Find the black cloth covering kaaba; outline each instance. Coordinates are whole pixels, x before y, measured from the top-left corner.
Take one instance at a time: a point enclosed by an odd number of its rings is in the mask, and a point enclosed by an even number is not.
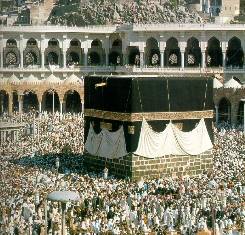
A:
[[[85,101],[85,142],[87,137],[91,121],[96,132],[100,132],[100,122],[104,121],[112,124],[112,131],[118,130],[119,126],[123,125],[125,135],[127,150],[129,152],[135,151],[138,145],[141,126],[141,121],[130,122],[119,120],[104,120],[103,116],[99,117],[86,116],[86,110],[91,109],[122,113],[165,112],[187,112],[198,111],[213,110],[213,79],[206,77],[182,77],[178,78],[174,77],[150,77],[102,76],[87,76],[84,83]],[[174,120],[173,123],[182,123],[182,131],[191,131],[201,119],[187,119],[183,118],[180,120]],[[147,120],[154,130],[159,132],[164,130],[169,120]],[[212,117],[204,118],[210,138],[213,141]],[[134,126],[134,134],[128,132],[128,126]],[[96,84],[106,83],[106,85],[96,88]]]

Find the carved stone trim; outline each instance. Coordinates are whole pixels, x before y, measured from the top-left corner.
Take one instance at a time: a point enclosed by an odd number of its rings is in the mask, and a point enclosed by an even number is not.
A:
[[[113,112],[100,110],[90,109],[85,109],[84,114],[88,117],[101,118],[109,120],[127,121],[128,122],[142,121],[143,116],[146,120],[152,121],[155,120],[183,120],[194,119],[209,118],[213,118],[213,110],[196,111],[176,112],[158,112],[136,113],[127,113]]]

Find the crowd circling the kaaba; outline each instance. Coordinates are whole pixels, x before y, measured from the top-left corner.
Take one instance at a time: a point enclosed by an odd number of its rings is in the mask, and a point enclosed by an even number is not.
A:
[[[32,113],[28,113],[5,118],[14,122],[25,122],[29,128],[24,128],[22,135],[17,143],[13,143],[8,140],[0,146],[0,228],[1,234],[45,234],[45,227],[44,204],[48,193],[58,190],[69,190],[79,192],[81,199],[78,203],[69,202],[66,206],[66,220],[67,234],[165,234],[171,231],[177,231],[183,234],[196,234],[203,229],[215,230],[215,234],[245,234],[245,143],[243,131],[226,125],[221,125],[215,129],[214,160],[214,165],[213,169],[195,177],[173,177],[145,178],[138,181],[133,181],[129,179],[119,179],[106,172],[89,172],[83,165],[83,114],[52,114],[44,113],[36,116]],[[61,209],[59,204],[55,202],[48,202],[48,234],[61,234]]]

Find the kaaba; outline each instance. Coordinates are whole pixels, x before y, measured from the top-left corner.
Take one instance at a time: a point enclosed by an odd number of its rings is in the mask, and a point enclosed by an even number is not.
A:
[[[123,75],[95,76],[85,76],[84,87],[85,107],[84,140],[85,144],[84,163],[87,167],[96,170],[101,170],[106,166],[111,173],[121,177],[140,178],[146,176],[156,177],[160,175],[172,176],[187,175],[197,175],[212,168],[213,118],[213,79],[208,77],[179,77]]]

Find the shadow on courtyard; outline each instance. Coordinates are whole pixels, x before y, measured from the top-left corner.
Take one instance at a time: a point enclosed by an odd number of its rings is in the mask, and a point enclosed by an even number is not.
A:
[[[66,154],[62,153],[61,154],[57,154],[35,155],[31,155],[25,156],[19,159],[13,160],[10,161],[14,164],[16,164],[24,167],[37,168],[42,169],[46,171],[57,171],[57,162],[59,162],[59,173],[87,173],[87,169],[83,166],[83,158],[82,154],[71,154],[73,153]]]

